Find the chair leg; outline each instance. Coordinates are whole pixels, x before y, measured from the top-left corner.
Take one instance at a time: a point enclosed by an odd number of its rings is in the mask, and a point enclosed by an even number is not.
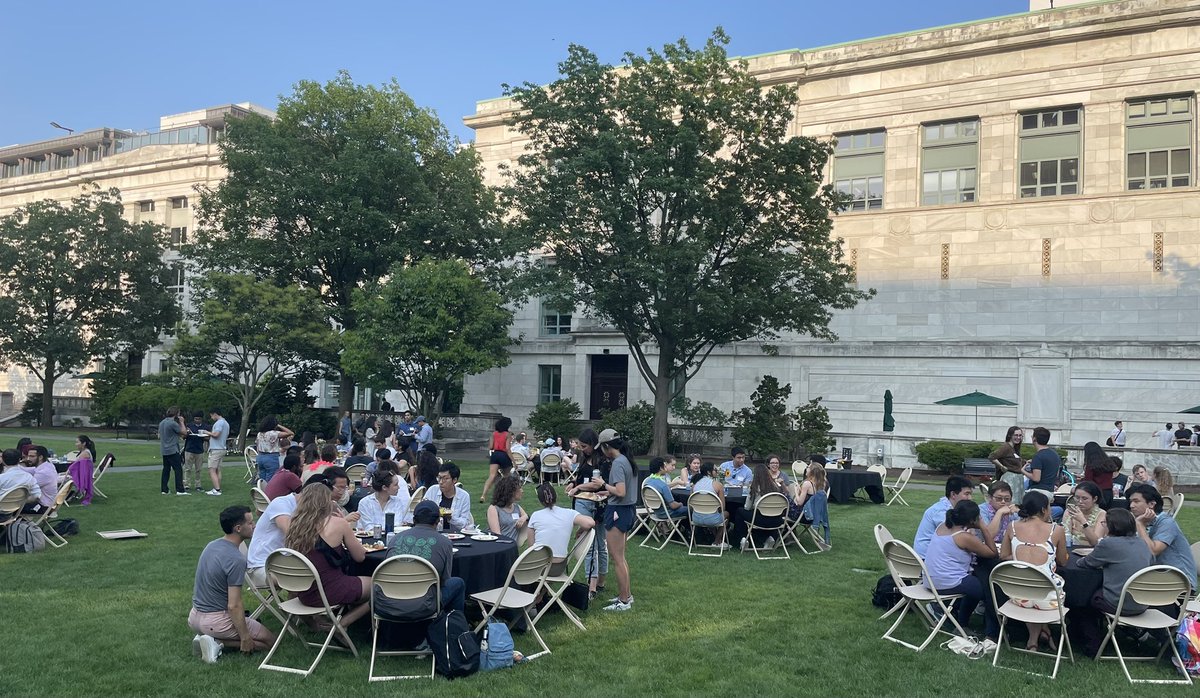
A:
[[[521,610],[529,630],[533,635],[542,649],[542,651],[528,656],[527,659],[533,659],[541,656],[550,654],[552,652],[541,636],[537,629],[536,624],[529,615],[527,606]]]

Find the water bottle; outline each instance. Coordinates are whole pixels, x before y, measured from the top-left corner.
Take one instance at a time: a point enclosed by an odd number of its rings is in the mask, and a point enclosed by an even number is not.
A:
[[[393,512],[388,512],[385,514],[384,533],[391,533],[394,531],[395,515]]]

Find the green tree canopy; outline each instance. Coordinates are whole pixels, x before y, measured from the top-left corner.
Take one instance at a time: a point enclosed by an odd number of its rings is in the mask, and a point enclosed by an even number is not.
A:
[[[133,224],[124,219],[120,192],[89,186],[67,203],[46,199],[22,206],[0,220],[0,315],[7,325],[0,335],[0,364],[16,364],[33,372],[42,382],[42,425],[51,424],[53,387],[59,377],[121,350],[139,352],[157,343],[160,333],[177,321],[176,297],[167,290],[169,271],[162,258],[167,239],[162,229],[151,223]]]
[[[786,331],[830,339],[831,310],[849,308],[871,294],[854,289],[840,240],[831,238],[831,216],[840,199],[822,180],[830,145],[792,134],[797,96],[791,86],[764,87],[749,71],[745,61],[730,61],[724,48],[729,40],[719,28],[700,51],[681,41],[643,56],[626,54],[621,67],[605,66],[586,48],[572,45],[557,80],[545,87],[531,84],[505,88],[520,110],[515,122],[532,146],[513,169],[506,194],[514,213],[514,227],[540,244],[557,262],[545,267],[544,292],[558,301],[582,306],[623,333],[639,373],[655,394],[654,453],[666,449],[668,404],[716,347],[752,338],[771,339]]]
[[[352,300],[355,289],[384,275],[396,263],[410,264],[425,258],[459,257],[480,262],[503,258],[493,250],[502,244],[493,192],[483,185],[478,157],[471,148],[461,148],[432,111],[419,107],[394,81],[377,87],[358,85],[344,71],[326,85],[303,80],[280,102],[276,120],[254,115],[230,121],[220,146],[222,162],[229,174],[216,188],[202,193],[200,207],[201,235],[192,252],[205,268],[246,272],[316,291],[331,318],[344,330],[354,330],[359,318]],[[348,409],[353,395],[353,377],[342,371],[341,409]]]
[[[353,374],[382,389],[398,389],[404,393],[409,405],[428,415],[437,415],[448,390],[463,377],[509,364],[508,348],[515,342],[507,333],[512,321],[512,312],[502,306],[502,296],[488,288],[461,260],[427,260],[410,267],[396,265],[386,279],[355,294],[355,310],[359,318],[358,326],[345,334],[342,362]]]
[[[301,373],[310,372],[317,365],[328,365],[336,360],[336,343],[326,311],[315,292],[292,286],[283,287],[245,275],[213,272],[199,280],[196,294],[197,312],[195,329],[182,332],[173,348],[173,356],[179,368],[195,375],[206,375],[220,382],[220,387],[236,399],[241,415],[241,424],[238,433],[240,447],[256,404],[273,385]]]

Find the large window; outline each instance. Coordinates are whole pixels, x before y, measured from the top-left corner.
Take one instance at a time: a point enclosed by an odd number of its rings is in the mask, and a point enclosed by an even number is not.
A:
[[[1187,187],[1191,185],[1191,153],[1193,112],[1191,95],[1150,98],[1126,103],[1126,118],[1127,190],[1157,189],[1173,187]]]
[[[1079,193],[1079,168],[1081,148],[1081,125],[1082,107],[1067,107],[1019,114],[1020,145],[1019,150],[1019,194],[1021,198],[1045,197],[1075,194]]]
[[[167,290],[175,295],[178,304],[182,306],[184,298],[186,275],[184,265],[179,262],[170,266],[168,271]]]
[[[838,192],[849,197],[848,210],[853,211],[883,209],[884,158],[886,135],[884,129],[877,130],[837,135],[834,154],[833,179]]]
[[[170,248],[178,250],[183,245],[187,243],[187,233],[188,229],[185,225],[184,227],[172,227],[170,230]]]
[[[170,200],[172,209],[187,209],[189,206],[188,197],[184,196],[180,197],[172,197]]]
[[[571,329],[572,311],[556,307],[549,303],[543,302],[541,310],[541,323],[540,332],[541,336],[557,336],[570,334]]]
[[[151,212],[155,211],[155,202],[151,200],[138,202],[139,211],[143,213]]]
[[[539,383],[538,404],[561,401],[562,366],[558,365],[539,365]]]
[[[974,202],[976,197],[978,154],[979,121],[975,119],[963,120],[923,125],[922,172],[922,196],[921,201],[923,205],[939,205]]]

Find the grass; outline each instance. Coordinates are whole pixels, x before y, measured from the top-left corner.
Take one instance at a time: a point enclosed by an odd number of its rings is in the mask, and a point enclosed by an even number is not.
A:
[[[945,695],[952,684],[989,695],[1016,696],[1035,691],[1066,695],[1116,695],[1130,692],[1118,665],[1082,659],[1063,667],[1057,682],[992,668],[989,660],[970,661],[933,646],[919,654],[879,638],[886,628],[869,596],[884,567],[870,529],[880,521],[901,538],[911,538],[924,508],[938,496],[935,491],[915,490],[905,493],[913,507],[831,506],[834,550],[830,553],[769,562],[728,552],[722,559],[691,558],[677,545],[660,552],[633,547],[629,556],[636,604],[632,612],[611,615],[595,609],[582,615],[588,630],[582,633],[559,616],[547,616],[541,627],[553,654],[516,668],[455,681],[367,684],[367,657],[330,652],[309,679],[257,670],[262,656],[225,655],[215,667],[192,658],[187,620],[196,559],[204,545],[220,533],[216,515],[225,505],[250,499],[240,484],[240,467],[230,467],[226,497],[160,497],[156,472],[113,472],[103,485],[110,498],[62,515],[79,519],[82,531],[67,547],[37,555],[0,555],[0,638],[7,670],[0,672],[0,695],[297,695],[389,695],[408,690],[432,696],[561,695]],[[142,540],[104,541],[94,531],[133,526],[151,534]],[[485,474],[483,464],[466,465],[463,486],[477,494]],[[122,465],[150,465],[157,459],[155,444],[147,457],[131,450]],[[1180,522],[1191,540],[1199,534],[1195,511],[1187,511]],[[280,659],[299,664],[312,657],[293,643]],[[355,626],[360,651],[369,652],[368,622]],[[1180,688],[1155,687],[1156,695],[1185,694]],[[529,648],[529,639],[516,636],[518,648]],[[481,521],[484,507],[475,503],[475,517]],[[536,503],[528,487],[524,504]],[[390,657],[389,663],[415,661]],[[64,661],[50,660],[52,650]]]

